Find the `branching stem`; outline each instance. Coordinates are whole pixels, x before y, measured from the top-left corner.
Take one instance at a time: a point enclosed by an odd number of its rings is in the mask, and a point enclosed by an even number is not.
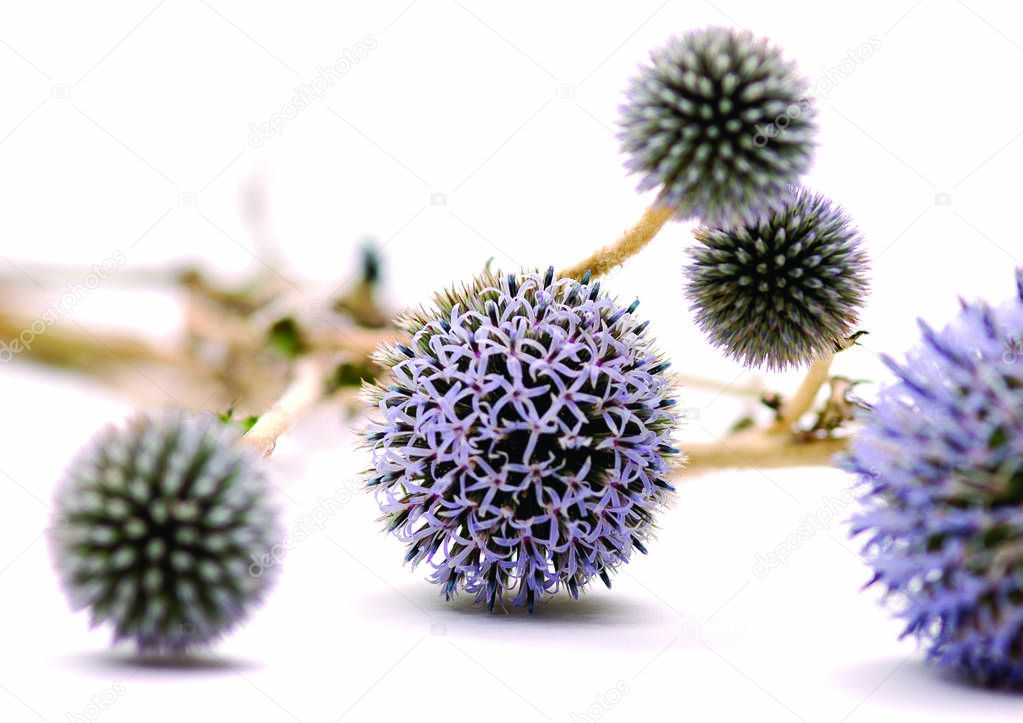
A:
[[[745,468],[764,469],[805,466],[828,466],[835,454],[847,449],[849,437],[828,437],[820,439],[802,440],[792,434],[777,434],[766,428],[761,427],[746,430],[712,442],[683,445],[687,462],[679,471],[684,475],[728,468]]]

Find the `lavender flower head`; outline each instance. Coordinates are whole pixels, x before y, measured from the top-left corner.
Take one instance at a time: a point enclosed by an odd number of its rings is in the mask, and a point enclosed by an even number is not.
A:
[[[925,643],[930,660],[984,685],[1017,687],[1023,684],[1023,392],[1023,271],[1017,272],[1019,298],[1001,308],[965,301],[956,320],[939,332],[921,323],[923,342],[909,353],[903,365],[886,358],[898,381],[883,391],[840,466],[860,476],[863,491],[862,508],[854,517],[853,534],[865,535],[864,555],[875,572],[870,583],[883,586],[898,602],[897,613],[906,622],[904,635],[913,634]]]
[[[433,307],[408,315],[402,324],[412,341],[382,348],[378,360],[390,369],[390,378],[368,388],[369,398],[383,419],[367,431],[376,473],[370,481],[389,527],[408,547],[406,561],[431,565],[432,577],[448,598],[461,587],[491,610],[513,592],[512,604],[530,609],[564,587],[574,597],[595,576],[610,587],[610,573],[650,540],[655,516],[670,497],[669,460],[679,452],[670,443],[675,423],[673,388],[665,374],[666,363],[634,316],[637,302],[624,309],[600,290],[600,284],[555,278],[552,268],[545,273],[521,273],[501,277],[489,271],[463,288],[438,294]]]
[[[651,54],[650,66],[642,68],[629,86],[621,113],[621,136],[629,171],[641,175],[640,190],[661,189],[659,203],[675,210],[680,218],[698,217],[711,227],[753,222],[757,217],[779,207],[788,185],[795,182],[810,166],[816,129],[808,84],[776,48],[744,31],[712,27],[677,36]]]
[[[75,608],[88,608],[93,624],[111,623],[116,640],[132,640],[141,653],[174,654],[210,643],[238,624],[270,589],[276,569],[252,571],[251,560],[265,555],[282,534],[264,479],[254,470],[255,454],[234,445],[239,432],[209,415],[184,418],[180,412],[170,411],[157,415],[138,414],[124,425],[105,428],[73,461],[55,499],[56,514],[50,540],[60,579]]]

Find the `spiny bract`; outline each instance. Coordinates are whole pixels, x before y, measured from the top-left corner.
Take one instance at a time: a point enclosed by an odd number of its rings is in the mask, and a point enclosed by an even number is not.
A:
[[[234,445],[239,433],[210,415],[186,417],[183,412],[168,411],[154,416],[139,413],[122,426],[108,426],[76,457],[57,492],[51,542],[59,575],[75,609],[89,608],[93,624],[112,623],[116,640],[131,639],[142,653],[171,654],[210,642],[236,625],[265,594],[273,579],[273,568],[250,573],[250,560],[262,558],[281,535],[265,481],[254,469],[255,455]]]
[[[369,485],[375,487],[390,530],[408,545],[407,561],[432,565],[432,578],[449,598],[460,586],[491,609],[517,586],[512,604],[529,608],[564,586],[572,596],[595,575],[610,586],[610,573],[651,537],[654,516],[669,498],[669,458],[677,454],[670,440],[676,421],[666,363],[653,348],[642,324],[633,317],[637,302],[624,309],[600,290],[600,285],[555,278],[551,268],[545,274],[525,273],[501,277],[489,271],[462,289],[438,294],[435,306],[410,315],[402,322],[412,341],[384,348],[378,359],[390,369],[390,379],[368,389],[370,398],[384,419],[368,430],[376,472]]]
[[[642,69],[629,86],[621,113],[621,137],[629,171],[641,174],[640,190],[661,188],[660,203],[676,210],[679,218],[697,217],[710,226],[726,226],[751,221],[778,206],[787,187],[806,171],[811,161],[815,131],[814,110],[806,82],[772,45],[745,32],[711,27],[676,37],[651,54],[651,65]]]
[[[938,332],[921,323],[923,342],[909,353],[904,364],[885,358],[898,380],[882,391],[841,465],[861,478],[862,507],[853,518],[853,534],[865,535],[864,555],[875,572],[871,584],[880,584],[898,602],[897,613],[906,623],[904,635],[914,634],[926,644],[931,661],[981,683],[996,686],[1023,685],[1023,392],[1023,272],[1017,272],[1019,299],[995,310],[983,303],[964,303],[956,321]]]
[[[691,260],[686,269],[686,290],[700,326],[714,344],[745,365],[779,369],[812,361],[836,350],[851,333],[868,288],[867,278],[868,260],[859,235],[845,213],[824,197],[801,188],[791,193],[785,207],[754,224],[731,229],[703,228],[696,232],[697,244],[690,250]]]

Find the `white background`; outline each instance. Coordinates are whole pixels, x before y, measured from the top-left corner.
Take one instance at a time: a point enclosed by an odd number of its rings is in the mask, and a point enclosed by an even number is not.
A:
[[[841,355],[838,372],[881,380],[878,352],[900,353],[915,337],[917,315],[940,324],[955,312],[957,294],[1003,300],[1013,292],[1012,270],[1023,256],[1018,220],[1023,25],[1017,5],[983,0],[868,3],[659,2],[591,3],[378,2],[341,10],[340,3],[246,3],[239,0],[166,0],[158,3],[5,3],[0,10],[0,274],[11,287],[46,263],[88,267],[121,252],[135,270],[195,259],[229,277],[265,263],[238,216],[238,189],[255,177],[268,183],[273,233],[284,248],[289,274],[331,287],[348,275],[359,239],[373,235],[384,245],[388,291],[395,305],[417,304],[438,287],[473,275],[491,255],[501,267],[566,265],[618,235],[649,203],[624,175],[613,132],[622,89],[638,63],[669,35],[709,24],[738,25],[774,39],[812,81],[835,81],[820,100],[820,147],[806,183],[843,203],[864,232],[874,264],[872,296],[864,316],[865,345]],[[277,591],[248,624],[192,669],[139,669],[68,608],[52,574],[43,535],[53,486],[68,458],[102,423],[126,414],[131,402],[78,379],[16,362],[0,369],[0,720],[210,721],[509,720],[663,719],[834,722],[1020,720],[1023,700],[947,681],[926,666],[871,594],[858,592],[868,575],[844,526],[846,477],[832,469],[729,471],[684,479],[655,545],[615,578],[615,590],[593,589],[580,603],[556,600],[530,618],[519,612],[489,616],[464,600],[446,605],[435,587],[401,566],[402,546],[379,533],[373,498],[358,493],[288,557]],[[672,223],[645,252],[607,282],[626,301],[636,296],[677,369],[742,387],[755,377],[721,358],[693,327],[680,292],[680,270],[691,227]],[[340,490],[353,488],[366,461],[338,408],[325,408],[280,445],[270,464],[294,526]],[[105,286],[74,309],[75,320],[143,326],[152,334],[172,334],[179,321],[159,298],[125,302]],[[368,35],[376,47],[258,149],[249,144],[251,130],[278,113],[296,91]],[[720,434],[749,404],[693,389],[684,401],[699,412],[682,439]],[[809,516],[828,523],[764,576],[754,562],[784,543]],[[880,47],[846,74],[841,62],[872,37]],[[784,391],[797,381],[788,375],[763,381]]]

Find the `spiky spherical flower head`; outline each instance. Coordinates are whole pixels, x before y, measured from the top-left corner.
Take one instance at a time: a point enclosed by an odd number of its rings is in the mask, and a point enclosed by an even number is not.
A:
[[[691,260],[686,269],[686,290],[699,325],[713,343],[731,357],[748,366],[780,369],[812,361],[836,350],[850,336],[868,288],[868,259],[859,235],[844,212],[822,196],[800,187],[789,195],[786,205],[755,223],[727,229],[703,227],[696,232],[697,244],[690,250]]]
[[[815,131],[814,111],[806,82],[769,42],[742,31],[713,27],[678,36],[651,54],[651,62],[630,83],[621,112],[621,137],[629,171],[641,175],[640,190],[661,189],[660,203],[676,210],[679,218],[697,217],[711,226],[728,226],[752,220],[777,207],[787,187],[806,171],[811,161]]]
[[[1023,682],[1023,388],[1023,273],[1016,272],[1020,298],[1001,308],[964,302],[956,320],[939,332],[921,323],[923,339],[902,364],[885,359],[898,379],[882,391],[841,465],[861,478],[862,506],[853,519],[853,533],[865,535],[864,554],[874,573],[871,583],[884,587],[906,625],[904,635],[917,635],[926,646],[931,661],[985,685],[1019,687]]]
[[[123,425],[106,427],[74,460],[57,492],[51,546],[61,580],[75,609],[89,608],[93,624],[110,623],[116,640],[132,640],[142,653],[173,654],[209,643],[236,625],[269,590],[276,568],[252,563],[263,558],[282,535],[266,482],[254,468],[254,454],[235,445],[238,432],[212,415],[190,416],[170,411],[157,415],[138,414]]]
[[[465,287],[437,295],[434,305],[402,320],[410,342],[383,348],[378,360],[390,370],[390,378],[367,390],[382,419],[367,431],[376,473],[368,482],[375,489],[390,530],[408,545],[406,561],[432,565],[432,577],[448,598],[461,587],[491,609],[514,590],[513,605],[529,608],[564,587],[573,596],[596,575],[610,587],[610,573],[636,550],[644,552],[657,513],[669,498],[669,459],[678,453],[670,444],[676,418],[665,362],[634,315],[635,303],[624,309],[588,280],[556,279],[552,270],[499,276],[489,271]]]

